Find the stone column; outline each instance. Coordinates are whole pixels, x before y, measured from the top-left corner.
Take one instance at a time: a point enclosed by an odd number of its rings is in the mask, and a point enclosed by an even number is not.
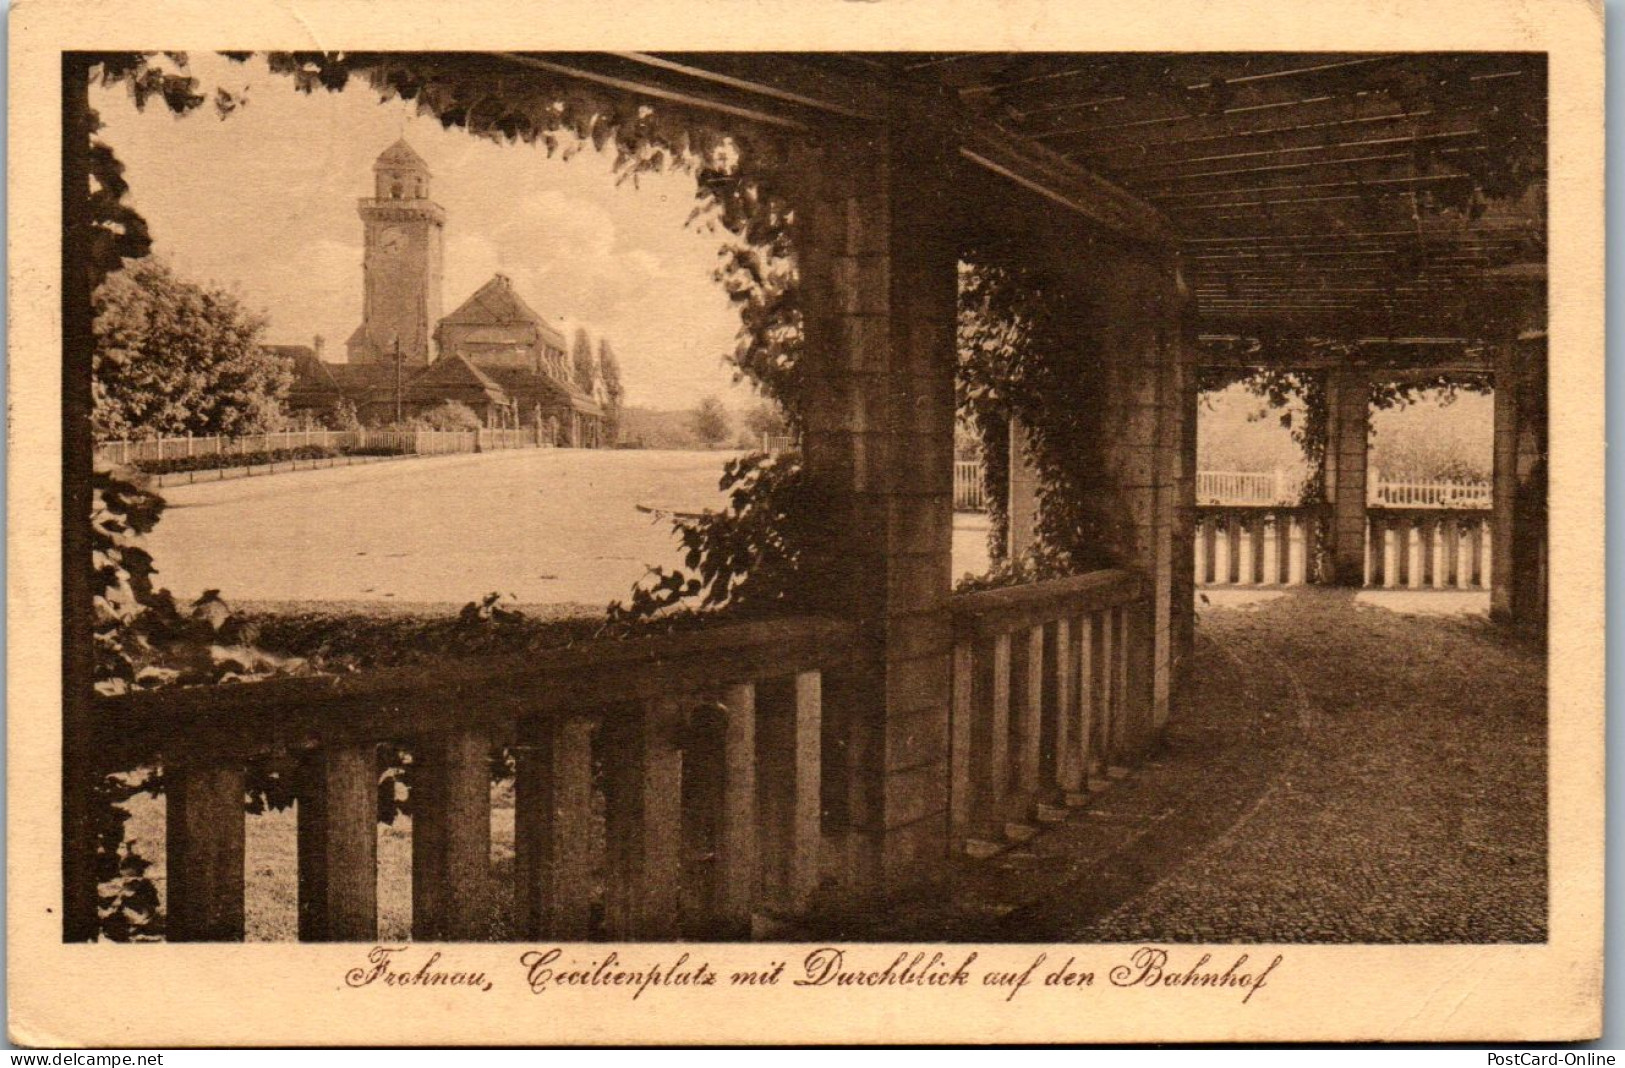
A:
[[[798,237],[809,393],[803,441],[811,488],[821,501],[824,522],[809,561],[810,597],[822,610],[852,618],[860,628],[858,649],[825,679],[824,783],[827,838],[845,861],[838,875],[855,889],[876,888],[940,864],[946,856],[951,624],[950,613],[954,409],[956,261],[951,145],[923,139],[906,115],[863,136],[839,131],[799,162]]]
[[[1370,388],[1368,374],[1363,368],[1338,367],[1326,373],[1327,439],[1325,443],[1326,493],[1330,508],[1321,582],[1356,587],[1363,585],[1367,502],[1367,465],[1369,434]]]
[[[1007,550],[1010,561],[1018,560],[1035,543],[1039,511],[1038,472],[1031,454],[1027,429],[1018,419],[1012,418],[1009,425],[1008,488],[1007,521]]]
[[[1547,490],[1546,486],[1545,339],[1541,338],[1504,345],[1496,350],[1494,377],[1494,449],[1491,600],[1491,618],[1524,626],[1540,626],[1545,620]]]
[[[1157,249],[1099,249],[1067,279],[1077,302],[1092,305],[1095,315],[1080,318],[1076,328],[1093,336],[1079,339],[1099,349],[1098,379],[1078,386],[1078,402],[1094,404],[1098,412],[1101,497],[1096,503],[1111,564],[1141,572],[1150,583],[1149,604],[1129,613],[1126,636],[1130,658],[1125,710],[1131,747],[1145,745],[1151,731],[1166,722],[1173,696],[1175,667],[1185,628],[1177,623],[1180,602],[1193,594],[1176,558],[1191,552],[1180,532],[1194,513],[1180,510],[1181,495],[1195,489],[1181,484],[1187,443],[1194,462],[1194,438],[1187,442],[1184,418],[1188,392],[1182,377],[1182,341],[1177,290],[1171,265]]]
[[[1199,400],[1196,348],[1187,339],[1182,324],[1165,341],[1173,347],[1163,425],[1161,488],[1163,514],[1168,536],[1164,561],[1168,582],[1158,611],[1166,611],[1166,624],[1159,623],[1157,638],[1159,649],[1157,688],[1153,696],[1154,723],[1160,727],[1178,704],[1188,695],[1185,676],[1194,639],[1195,570],[1194,565],[1196,459],[1197,451],[1196,424]]]

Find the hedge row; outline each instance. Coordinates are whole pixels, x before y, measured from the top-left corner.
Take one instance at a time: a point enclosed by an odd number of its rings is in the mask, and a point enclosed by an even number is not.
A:
[[[345,454],[359,456],[394,456],[415,454],[415,450],[397,445],[376,444],[350,448],[343,450]]]
[[[340,455],[339,450],[319,445],[308,445],[291,448],[225,454],[211,453],[157,460],[136,461],[130,466],[149,474],[167,474],[288,462],[296,460],[313,460],[331,458]]]
[[[397,445],[378,444],[340,449],[318,445],[309,445],[290,448],[233,453],[209,453],[158,460],[133,461],[129,466],[144,473],[158,475],[265,465],[303,460],[331,459],[346,455],[359,456],[396,456],[410,454],[413,450]]]

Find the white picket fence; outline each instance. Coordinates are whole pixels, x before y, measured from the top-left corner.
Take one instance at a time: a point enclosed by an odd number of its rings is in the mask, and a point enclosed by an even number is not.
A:
[[[552,441],[535,428],[454,431],[363,429],[350,431],[300,430],[230,437],[218,436],[195,436],[106,442],[96,446],[97,461],[113,465],[173,460],[193,457],[218,456],[229,462],[231,457],[316,446],[344,452],[390,449],[405,454],[432,455],[520,448],[551,447]]]
[[[1492,488],[1489,482],[1447,480],[1427,481],[1386,480],[1377,472],[1372,472],[1368,501],[1373,506],[1452,509],[1492,507]],[[1202,471],[1198,473],[1197,501],[1198,505],[1289,505],[1297,503],[1300,486],[1287,471],[1278,470],[1271,472],[1236,472]]]
[[[1298,503],[1301,485],[1295,472],[1280,469],[1264,472],[1198,471],[1196,499],[1198,506],[1292,506]],[[1452,509],[1492,508],[1492,490],[1489,482],[1443,480],[1414,482],[1383,479],[1379,473],[1373,473],[1370,483],[1369,503],[1373,506]],[[977,511],[985,509],[981,460],[956,460],[954,471],[954,506],[956,510]]]
[[[983,465],[981,460],[956,460],[954,468],[954,509],[961,511],[985,511],[985,502],[983,480]]]
[[[1277,469],[1267,472],[1199,471],[1197,477],[1197,504],[1208,505],[1291,505],[1297,502],[1301,486],[1285,470]]]
[[[545,440],[540,428],[481,429],[477,431],[477,451],[490,451],[506,449],[546,447],[552,444],[550,440]]]
[[[1383,480],[1379,474],[1373,474],[1369,503],[1389,507],[1418,508],[1492,508],[1492,487],[1490,482],[1445,480],[1408,482]]]

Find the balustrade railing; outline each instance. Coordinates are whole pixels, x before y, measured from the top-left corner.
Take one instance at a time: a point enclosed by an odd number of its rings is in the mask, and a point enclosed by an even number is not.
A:
[[[1401,509],[1371,509],[1367,511],[1366,587],[1490,590],[1492,581],[1492,513],[1479,509],[1446,510],[1437,508]]]
[[[1260,506],[1210,506],[1197,508],[1194,533],[1194,572],[1197,585],[1298,585],[1313,581],[1313,557],[1318,520],[1314,509]]]
[[[973,856],[985,856],[1034,832],[1033,821],[1060,817],[1121,764],[1151,730],[1141,662],[1147,637],[1145,583],[1139,575],[1110,569],[1060,580],[954,596],[952,602],[955,630],[952,694],[950,813],[953,841]]]
[[[1491,512],[1478,508],[1456,509],[1427,507],[1412,509],[1372,508],[1368,510],[1363,584],[1368,587],[1488,590],[1491,584]],[[1198,586],[1298,585],[1316,581],[1315,551],[1322,519],[1316,509],[1227,506],[1197,507],[1194,528],[1194,576]]]
[[[817,885],[820,861],[821,667],[844,654],[850,626],[821,618],[786,618],[425,668],[131,693],[97,699],[97,742],[108,772],[161,764],[167,793],[167,938],[180,941],[230,941],[244,938],[245,767],[258,756],[293,753],[297,762],[298,936],[307,941],[371,941],[377,938],[377,835],[380,743],[400,744],[411,753],[412,933],[417,939],[486,940],[498,931],[489,912],[492,756],[505,745],[515,753],[515,862],[510,930],[514,938],[646,940],[747,935],[753,912],[801,909]]]

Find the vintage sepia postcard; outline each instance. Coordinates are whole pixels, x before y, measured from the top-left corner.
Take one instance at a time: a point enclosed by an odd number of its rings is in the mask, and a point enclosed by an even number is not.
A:
[[[240,3],[23,0],[11,12],[8,705],[9,1034],[27,1046],[1398,1041],[1566,1041],[1598,1035],[1603,982],[1602,11],[1581,0],[1168,3],[958,2]]]

